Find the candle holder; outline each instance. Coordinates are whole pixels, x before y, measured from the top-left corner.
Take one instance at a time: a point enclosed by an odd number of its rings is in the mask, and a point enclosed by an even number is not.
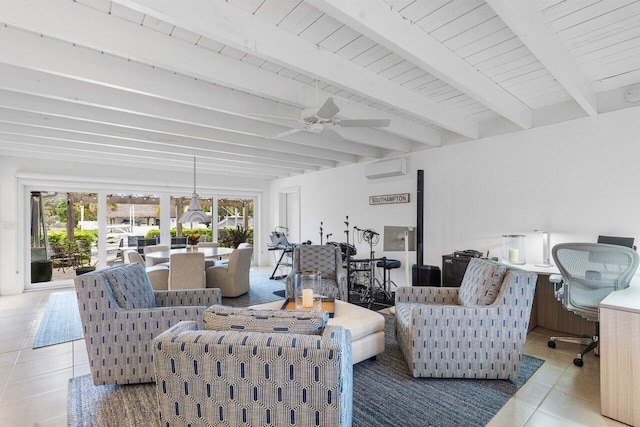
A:
[[[321,283],[321,275],[320,271],[314,270],[309,271],[301,271],[295,275],[294,286],[294,290],[295,306],[296,310],[310,311],[317,310],[321,310],[322,306]]]
[[[525,235],[502,235],[502,260],[507,263],[520,265],[526,263],[525,250]]]

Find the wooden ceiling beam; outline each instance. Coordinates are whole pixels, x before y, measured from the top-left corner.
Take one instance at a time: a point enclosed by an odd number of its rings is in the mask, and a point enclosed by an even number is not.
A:
[[[491,7],[525,45],[583,109],[586,113],[592,116],[598,114],[597,93],[594,87],[543,14],[536,1],[525,1],[517,2],[506,0],[486,0]]]
[[[422,119],[430,121],[444,128],[470,138],[479,138],[479,124],[440,105],[406,88],[367,70],[354,63],[328,51],[320,49],[315,45],[226,2],[203,2],[199,1],[181,2],[162,0],[113,0],[114,2],[222,43],[264,59],[287,67],[315,78],[349,90],[361,96],[406,112]]]
[[[337,160],[324,158],[328,154],[322,153],[323,149],[315,149],[320,153],[315,158],[313,151],[309,155],[289,154],[268,150],[256,150],[251,146],[264,141],[260,138],[244,135],[236,135],[235,140],[239,144],[230,144],[225,141],[226,134],[222,131],[207,130],[208,138],[204,135],[199,138],[189,137],[149,130],[133,129],[119,126],[95,123],[89,123],[76,119],[23,111],[0,107],[0,122],[19,124],[25,125],[46,130],[51,134],[57,135],[61,132],[80,134],[81,139],[88,143],[99,137],[111,138],[113,142],[112,148],[118,146],[122,149],[126,150],[131,142],[137,142],[149,151],[154,149],[167,152],[173,152],[181,156],[193,156],[207,153],[211,156],[222,156],[236,160],[253,161],[261,158],[273,161],[285,161],[290,164],[295,163],[312,167],[334,167]],[[330,152],[331,155],[339,155],[345,161],[355,161],[355,157],[340,153]],[[222,137],[216,134],[223,132]]]
[[[361,33],[366,37],[385,47],[409,62],[417,66],[462,92],[523,128],[530,128],[532,124],[532,111],[520,101],[483,74],[416,25],[405,19],[398,13],[391,9],[387,3],[382,0],[369,0],[365,2],[337,0],[307,0],[307,2],[332,17]]]
[[[19,31],[11,37],[23,39],[37,36],[40,40],[39,55],[22,55],[23,49],[16,52],[15,45],[5,35],[17,30],[10,28],[0,28],[0,52],[4,62],[23,67],[131,91],[196,106],[254,117],[257,113],[298,119],[300,108],[312,107],[317,97],[322,99],[334,95],[329,92],[317,91],[311,86],[127,21],[67,0],[50,0],[45,4],[27,1],[17,4],[0,2],[0,16],[11,25],[35,33],[31,34]],[[439,130],[354,102],[349,102],[341,109],[346,118],[392,118],[392,124],[384,130],[429,146],[440,146],[441,135]],[[148,46],[163,46],[165,49],[152,49]],[[181,52],[179,57],[172,52]]]
[[[203,109],[87,83],[70,81],[66,78],[4,64],[0,64],[0,74],[4,76],[0,85],[0,91],[4,106],[22,110],[52,114],[82,120],[88,124],[121,126],[131,129],[150,130],[188,137],[211,139],[232,144],[238,142],[242,145],[289,154],[311,155],[315,157],[344,162],[353,160],[355,156],[378,158],[381,152],[374,147],[346,140],[342,146],[314,134],[302,144],[292,141],[265,139],[258,133],[281,132],[289,129],[288,127],[268,125],[254,128],[248,124],[239,123],[236,116]],[[257,122],[249,119],[243,120]]]

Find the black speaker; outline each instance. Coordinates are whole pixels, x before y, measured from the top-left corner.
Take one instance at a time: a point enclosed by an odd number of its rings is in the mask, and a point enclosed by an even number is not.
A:
[[[456,256],[453,254],[448,255],[443,255],[443,270],[442,268],[443,275],[442,286],[447,287],[459,287],[461,284],[469,262],[472,257],[466,257]]]
[[[412,267],[412,286],[441,286],[441,272],[440,268],[436,266],[427,265],[417,266],[415,263]]]

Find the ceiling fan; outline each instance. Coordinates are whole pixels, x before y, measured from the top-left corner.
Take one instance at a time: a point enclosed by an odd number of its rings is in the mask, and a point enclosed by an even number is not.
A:
[[[288,130],[280,133],[273,137],[276,139],[303,131],[308,131],[316,133],[320,133],[330,127],[387,127],[391,124],[389,119],[360,119],[344,120],[336,118],[336,116],[340,110],[331,96],[320,107],[304,109],[301,114],[301,119],[298,120],[300,127]]]

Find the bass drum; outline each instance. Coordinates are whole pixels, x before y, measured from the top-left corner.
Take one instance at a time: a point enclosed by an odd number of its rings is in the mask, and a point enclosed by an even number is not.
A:
[[[347,256],[347,255],[352,256],[356,255],[357,253],[356,247],[350,244],[344,243],[345,242],[340,243],[336,242],[327,242],[327,244],[328,244],[340,247],[342,255],[342,260],[346,262]]]

